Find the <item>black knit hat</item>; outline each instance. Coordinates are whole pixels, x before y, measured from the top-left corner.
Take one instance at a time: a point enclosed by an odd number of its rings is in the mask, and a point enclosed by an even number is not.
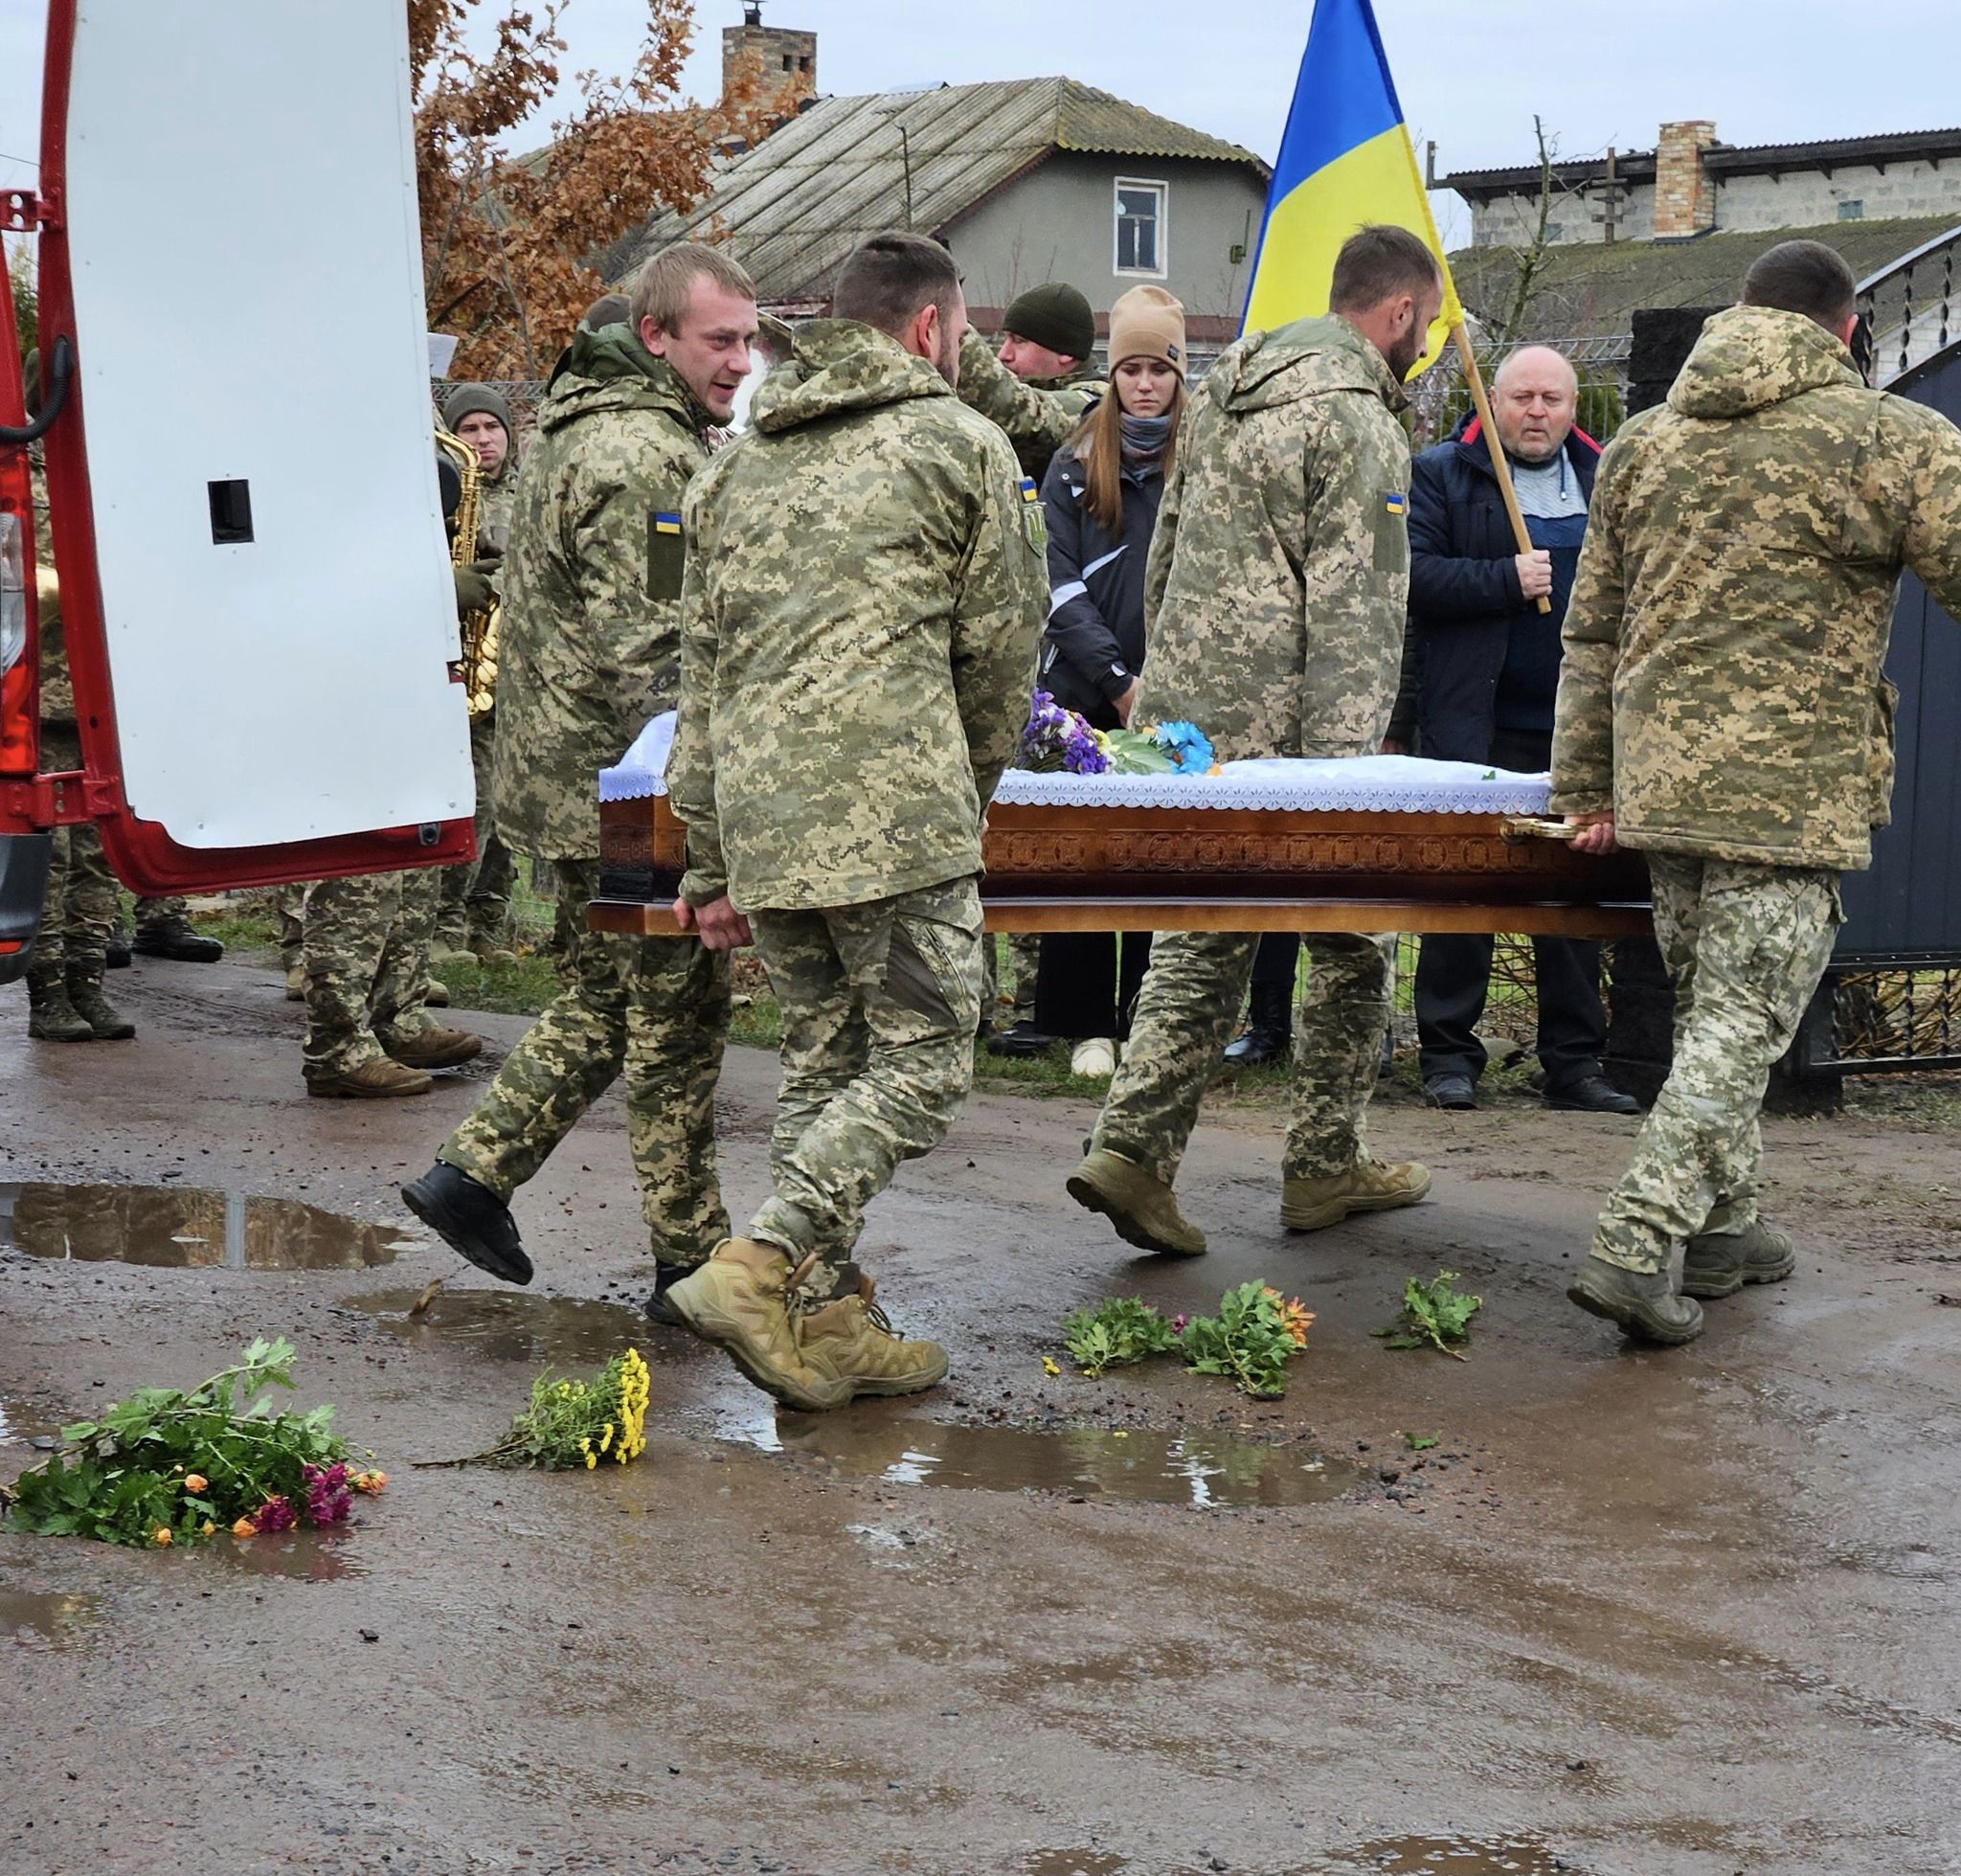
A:
[[[1048,283],[1021,293],[1008,306],[1002,324],[1005,331],[1065,356],[1080,360],[1090,357],[1095,343],[1095,322],[1089,301],[1080,290],[1065,283]]]
[[[491,386],[481,382],[468,382],[457,386],[445,396],[441,406],[443,426],[453,433],[458,424],[470,415],[482,413],[490,415],[502,424],[508,438],[515,439],[515,428],[508,403],[504,395]]]

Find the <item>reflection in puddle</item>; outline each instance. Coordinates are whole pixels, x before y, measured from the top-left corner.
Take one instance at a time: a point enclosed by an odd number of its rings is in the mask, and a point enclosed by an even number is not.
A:
[[[522,1296],[484,1291],[442,1291],[419,1316],[408,1313],[421,1292],[404,1288],[349,1298],[348,1306],[372,1316],[378,1327],[414,1345],[432,1348],[456,1344],[486,1359],[562,1367],[601,1364],[637,1343],[643,1345],[650,1330],[644,1316],[627,1307],[600,1302]]]
[[[84,1631],[94,1626],[100,1610],[99,1598],[87,1594],[0,1592],[0,1636],[21,1646],[65,1646]]]
[[[1361,1866],[1368,1870],[1393,1872],[1443,1871],[1454,1876],[1550,1876],[1575,1867],[1564,1859],[1555,1857],[1539,1840],[1521,1838],[1483,1842],[1468,1842],[1454,1838],[1409,1837],[1367,1843],[1351,1854]]]
[[[394,1226],[369,1224],[298,1202],[205,1188],[0,1182],[0,1247],[49,1258],[118,1262],[147,1267],[259,1270],[357,1269],[386,1263],[417,1240]]]
[[[1020,1866],[1025,1876],[1110,1876],[1129,1866],[1129,1859],[1112,1853],[1082,1849],[1048,1849],[1031,1853]]]
[[[367,1569],[346,1553],[347,1534],[296,1530],[239,1539],[222,1536],[184,1555],[184,1566],[195,1568],[207,1563],[229,1571],[314,1582],[327,1582],[368,1574]]]
[[[849,1414],[805,1415],[787,1413],[731,1430],[733,1435],[764,1451],[824,1461],[845,1475],[897,1484],[927,1484],[997,1491],[1040,1489],[1129,1501],[1210,1506],[1310,1504],[1336,1500],[1360,1480],[1360,1470],[1299,1445],[1264,1446],[1226,1435],[1059,1428],[1052,1432],[942,1424],[855,1410]]]

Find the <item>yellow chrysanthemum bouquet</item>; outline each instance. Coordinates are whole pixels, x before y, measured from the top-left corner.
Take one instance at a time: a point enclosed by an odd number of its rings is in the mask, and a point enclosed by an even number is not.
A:
[[[603,1459],[624,1465],[645,1450],[643,1424],[649,1397],[649,1370],[637,1349],[631,1348],[611,1360],[590,1380],[559,1378],[550,1368],[533,1380],[530,1405],[514,1418],[507,1433],[495,1446],[460,1463],[487,1463],[546,1469],[597,1468]]]

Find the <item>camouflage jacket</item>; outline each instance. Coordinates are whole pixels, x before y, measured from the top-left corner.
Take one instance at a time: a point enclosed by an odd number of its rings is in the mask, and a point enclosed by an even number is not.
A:
[[[980,871],[980,813],[1015,748],[1026,715],[1046,590],[1041,508],[999,430],[960,405],[938,372],[868,326],[824,319],[800,328],[793,357],[773,372],[754,399],[751,433],[716,460],[689,489],[681,711],[666,778],[673,806],[689,830],[685,897],[703,904],[726,891],[742,910],[828,907],[866,902]]]
[[[1409,565],[1405,513],[1411,463],[1407,436],[1397,418],[1403,391],[1380,354],[1342,319],[1327,316],[1249,335],[1224,352],[1191,401],[1152,540],[1146,575],[1147,658],[1133,721],[1192,720],[1211,738],[1221,759],[1367,755],[1378,748],[1398,685]]]
[[[1664,404],[1625,424],[1604,455],[1565,634],[1553,757],[1553,807],[1567,814],[1614,810],[1619,836],[1635,848],[1791,867],[1861,869],[1870,864],[1870,827],[1889,818],[1892,693],[1882,673],[1899,572],[1909,565],[1947,609],[1961,614],[1961,433],[1932,410],[1866,389],[1839,342],[1802,315],[1739,306],[1712,318]]]
[[[1086,360],[1068,375],[1058,379],[1022,380],[1009,372],[983,339],[970,328],[959,351],[959,399],[996,423],[1006,433],[1024,470],[1039,486],[1054,454],[1071,436],[1085,413],[1110,390],[1094,363]]]
[[[551,859],[593,857],[599,848],[596,772],[618,759],[652,714],[674,706],[678,685],[682,556],[679,516],[687,482],[706,459],[705,417],[678,377],[620,325],[577,334],[558,363],[539,413],[539,431],[519,484],[503,582],[492,797],[496,832],[512,850]]]

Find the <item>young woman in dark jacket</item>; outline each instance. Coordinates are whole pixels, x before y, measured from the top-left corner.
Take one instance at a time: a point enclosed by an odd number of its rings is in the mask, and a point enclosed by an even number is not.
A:
[[[1183,305],[1161,287],[1138,286],[1119,298],[1112,307],[1109,350],[1112,395],[1093,407],[1049,465],[1042,489],[1048,524],[1050,609],[1041,649],[1039,686],[1099,729],[1126,728],[1146,651],[1143,599],[1145,562],[1185,399]],[[1071,1071],[1106,1078],[1112,1074],[1149,957],[1149,933],[1126,934],[1059,934],[1044,939],[1037,983],[1037,1028],[1072,1040]]]

